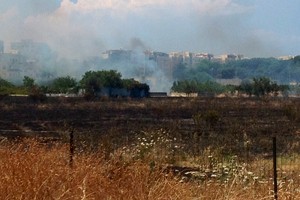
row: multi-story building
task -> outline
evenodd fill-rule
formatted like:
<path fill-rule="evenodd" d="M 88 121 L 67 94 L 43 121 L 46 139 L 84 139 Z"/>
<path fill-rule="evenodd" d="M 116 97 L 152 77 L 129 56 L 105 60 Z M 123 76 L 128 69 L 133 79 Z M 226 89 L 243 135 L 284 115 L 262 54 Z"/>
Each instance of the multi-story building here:
<path fill-rule="evenodd" d="M 193 65 L 195 65 L 199 63 L 203 60 L 212 60 L 214 57 L 214 55 L 209 53 L 197 53 L 193 54 Z"/>
<path fill-rule="evenodd" d="M 193 53 L 189 52 L 171 52 L 170 55 L 170 59 L 174 62 L 172 63 L 182 64 L 188 66 L 192 66 L 193 64 L 193 55 L 194 57 Z"/>
<path fill-rule="evenodd" d="M 224 54 L 213 58 L 213 61 L 215 61 L 223 63 L 229 61 L 241 60 L 244 59 L 244 56 L 240 54 L 236 55 L 237 54 Z"/>
<path fill-rule="evenodd" d="M 0 53 L 0 60 L 1 78 L 2 78 L 10 80 L 14 80 L 19 79 L 19 75 L 20 77 L 22 73 L 23 75 L 24 67 L 24 63 L 26 63 L 26 58 L 17 54 L 6 53 L 2 53 L 1 55 Z"/>
<path fill-rule="evenodd" d="M 280 60 L 290 60 L 294 58 L 294 56 L 289 55 L 287 56 L 281 56 L 277 58 Z"/>
<path fill-rule="evenodd" d="M 35 42 L 31 40 L 23 40 L 19 42 L 15 42 L 11 43 L 11 52 L 9 53 L 16 54 L 17 54 L 25 56 L 31 62 L 39 62 L 48 61 L 48 60 L 53 58 L 54 56 L 53 52 L 47 44 L 38 42 Z"/>
<path fill-rule="evenodd" d="M 132 55 L 132 51 L 130 50 L 125 50 L 119 49 L 121 50 L 108 50 L 102 53 L 102 58 L 107 59 L 111 61 L 115 61 L 130 60 Z"/>
<path fill-rule="evenodd" d="M 15 82 L 19 82 L 23 80 L 24 76 L 28 76 L 36 78 L 38 73 L 40 73 L 42 69 L 52 64 L 54 59 L 54 55 L 51 50 L 47 44 L 34 42 L 30 40 L 23 40 L 20 42 L 15 42 L 11 43 L 11 48 L 8 53 L 4 53 L 4 44 L 0 42 L 0 53 L 2 49 L 2 53 L 0 55 L 0 66 L 1 78 L 14 81 Z M 1 46 L 1 45 L 3 46 L 3 51 Z"/>
<path fill-rule="evenodd" d="M 173 67 L 172 62 L 169 56 L 169 54 L 167 54 L 163 53 L 165 54 L 160 54 L 160 55 L 156 57 L 156 60 L 158 68 L 161 69 L 167 79 L 172 80 L 173 76 L 174 65 Z"/>
<path fill-rule="evenodd" d="M 188 67 L 190 67 L 198 64 L 202 61 L 200 60 L 212 60 L 214 57 L 214 55 L 209 53 L 201 53 L 183 52 L 171 52 L 170 55 L 171 60 L 172 58 L 173 63 L 180 64 L 182 64 Z"/>

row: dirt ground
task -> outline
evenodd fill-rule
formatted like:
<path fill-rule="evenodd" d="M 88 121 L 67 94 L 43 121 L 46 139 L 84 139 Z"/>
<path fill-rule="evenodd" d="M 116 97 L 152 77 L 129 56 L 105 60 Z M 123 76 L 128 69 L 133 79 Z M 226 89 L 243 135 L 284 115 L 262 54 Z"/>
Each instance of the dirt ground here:
<path fill-rule="evenodd" d="M 7 97 L 0 101 L 0 135 L 3 137 L 13 138 L 18 137 L 40 137 L 62 139 L 66 139 L 72 130 L 77 136 L 77 138 L 86 138 L 91 141 L 97 138 L 107 135 L 113 135 L 117 140 L 126 138 L 127 143 L 135 134 L 144 130 L 155 129 L 167 129 L 179 138 L 186 141 L 204 136 L 210 136 L 214 135 L 223 136 L 243 137 L 246 131 L 247 137 L 257 138 L 258 143 L 262 141 L 262 136 L 298 136 L 300 114 L 297 112 L 300 107 L 300 100 L 296 99 L 289 99 L 273 98 L 269 99 L 233 98 L 159 98 L 137 99 L 102 99 L 95 101 L 88 101 L 78 98 L 48 98 L 46 102 L 40 103 L 32 102 L 26 97 Z"/>

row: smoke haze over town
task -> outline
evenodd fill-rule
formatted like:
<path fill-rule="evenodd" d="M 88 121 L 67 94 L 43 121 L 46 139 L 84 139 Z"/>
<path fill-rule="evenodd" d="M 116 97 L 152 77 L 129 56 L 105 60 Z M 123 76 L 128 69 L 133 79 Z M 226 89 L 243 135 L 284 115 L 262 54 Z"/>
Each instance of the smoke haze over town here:
<path fill-rule="evenodd" d="M 296 0 L 283 1 L 275 0 L 187 0 L 183 1 L 175 0 L 84 0 L 29 0 L 25 1 L 19 0 L 0 0 L 0 40 L 4 41 L 4 52 L 11 52 L 11 43 L 21 41 L 25 39 L 47 44 L 58 59 L 68 58 L 60 74 L 65 74 L 79 69 L 71 61 L 84 59 L 88 57 L 99 56 L 105 51 L 113 49 L 126 49 L 138 52 L 148 51 L 171 52 L 179 52 L 186 51 L 211 53 L 215 55 L 235 53 L 250 57 L 276 57 L 286 55 L 299 55 L 300 29 L 296 22 L 299 17 L 300 2 Z M 136 69 L 129 70 L 121 69 L 125 76 L 130 76 Z M 161 75 L 152 63 L 147 63 L 148 68 L 153 67 L 152 71 Z M 136 62 L 143 62 L 143 58 L 138 58 Z"/>
<path fill-rule="evenodd" d="M 133 39 L 138 38 L 143 42 L 143 46 L 154 50 L 166 52 L 175 51 L 181 51 L 208 52 L 216 54 L 229 53 L 237 53 L 252 57 L 263 57 L 299 54 L 300 29 L 295 20 L 299 18 L 300 1 L 294 0 L 285 1 L 273 0 L 260 1 L 238 0 L 188 0 L 184 1 L 172 0 L 151 0 L 143 1 L 133 0 L 129 1 L 123 0 L 30 0 L 26 1 L 18 0 L 1 0 L 0 29 L 0 38 L 6 42 L 11 42 L 23 39 L 31 39 L 47 43 L 62 56 L 74 57 L 96 55 L 105 50 L 110 49 L 129 48 Z"/>

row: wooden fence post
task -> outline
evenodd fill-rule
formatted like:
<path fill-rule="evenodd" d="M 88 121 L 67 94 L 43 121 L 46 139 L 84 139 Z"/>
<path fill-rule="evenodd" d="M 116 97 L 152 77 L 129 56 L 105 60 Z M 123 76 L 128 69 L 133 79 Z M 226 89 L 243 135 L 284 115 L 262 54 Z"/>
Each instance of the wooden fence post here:
<path fill-rule="evenodd" d="M 276 137 L 273 137 L 273 165 L 274 175 L 273 179 L 274 181 L 274 199 L 277 200 L 278 198 L 278 193 L 277 178 L 277 152 Z"/>
<path fill-rule="evenodd" d="M 72 169 L 73 165 L 73 159 L 75 147 L 74 142 L 74 129 L 72 129 L 69 135 L 69 165 Z"/>

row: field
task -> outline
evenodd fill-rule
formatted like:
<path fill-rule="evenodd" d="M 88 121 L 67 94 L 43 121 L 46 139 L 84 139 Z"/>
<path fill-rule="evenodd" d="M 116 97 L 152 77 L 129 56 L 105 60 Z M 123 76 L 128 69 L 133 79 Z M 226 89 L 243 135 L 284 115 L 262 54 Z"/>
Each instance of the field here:
<path fill-rule="evenodd" d="M 277 137 L 277 156 L 279 199 L 300 199 L 300 123 L 300 99 L 266 98 L 259 99 L 251 98 L 160 98 L 138 99 L 100 99 L 91 103 L 78 98 L 49 98 L 45 103 L 35 103 L 24 97 L 6 97 L 0 101 L 0 199 L 7 199 L 273 199 L 272 137 Z M 70 154 L 70 135 L 74 135 L 74 153 Z"/>

